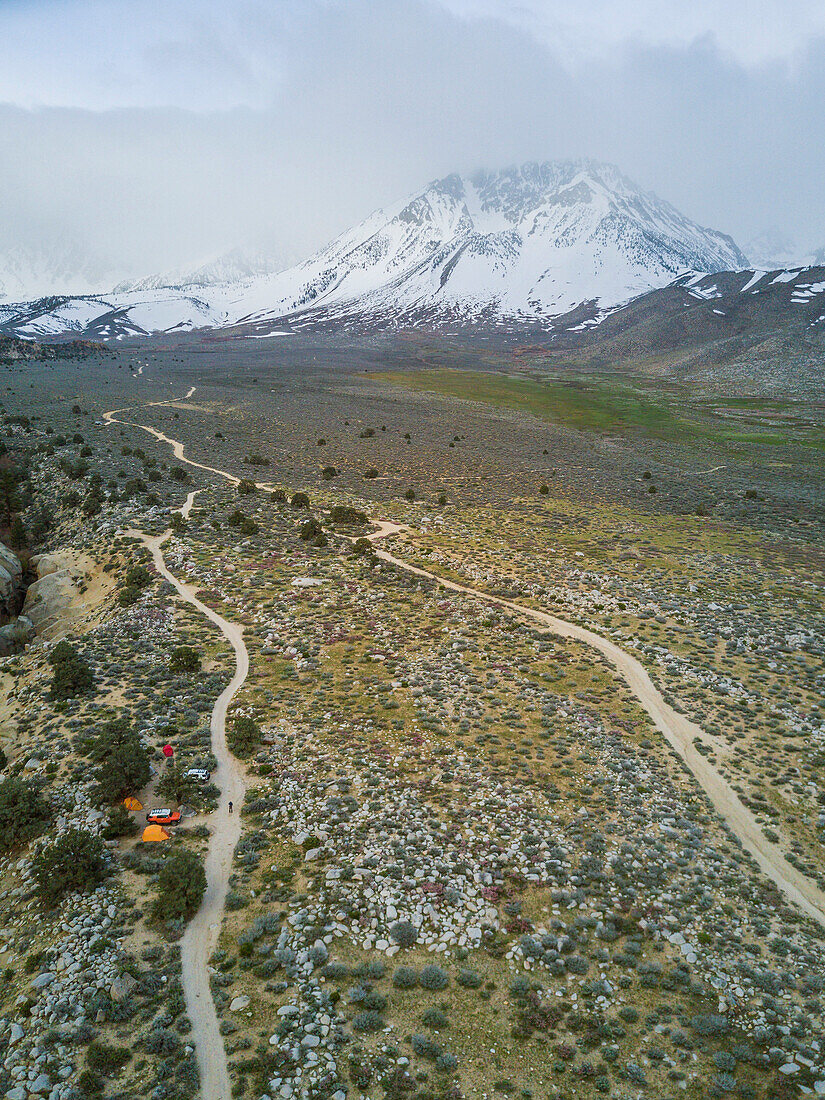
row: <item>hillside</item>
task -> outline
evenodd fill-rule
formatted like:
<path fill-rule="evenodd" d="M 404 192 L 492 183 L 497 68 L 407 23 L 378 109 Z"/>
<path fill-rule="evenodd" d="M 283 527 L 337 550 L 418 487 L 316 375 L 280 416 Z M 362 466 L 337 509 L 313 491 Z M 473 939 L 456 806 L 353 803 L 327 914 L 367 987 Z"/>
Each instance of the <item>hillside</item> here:
<path fill-rule="evenodd" d="M 555 359 L 598 364 L 633 364 L 664 371 L 701 372 L 702 378 L 736 376 L 741 384 L 780 382 L 792 392 L 801 387 L 822 388 L 825 351 L 825 266 L 779 272 L 727 272 L 705 277 L 684 277 L 610 312 L 582 308 L 558 319 L 541 349 Z"/>

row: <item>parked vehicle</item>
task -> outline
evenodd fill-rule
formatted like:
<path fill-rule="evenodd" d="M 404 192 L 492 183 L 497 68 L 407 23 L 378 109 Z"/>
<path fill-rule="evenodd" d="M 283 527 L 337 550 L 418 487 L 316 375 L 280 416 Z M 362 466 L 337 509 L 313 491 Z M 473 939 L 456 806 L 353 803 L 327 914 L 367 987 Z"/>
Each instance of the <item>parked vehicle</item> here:
<path fill-rule="evenodd" d="M 200 783 L 207 783 L 210 779 L 210 773 L 208 769 L 194 767 L 188 769 L 185 773 L 185 777 L 196 781 Z"/>
<path fill-rule="evenodd" d="M 158 808 L 150 811 L 146 816 L 147 822 L 162 825 L 177 825 L 181 819 L 181 815 L 179 811 L 174 811 L 167 808 Z"/>

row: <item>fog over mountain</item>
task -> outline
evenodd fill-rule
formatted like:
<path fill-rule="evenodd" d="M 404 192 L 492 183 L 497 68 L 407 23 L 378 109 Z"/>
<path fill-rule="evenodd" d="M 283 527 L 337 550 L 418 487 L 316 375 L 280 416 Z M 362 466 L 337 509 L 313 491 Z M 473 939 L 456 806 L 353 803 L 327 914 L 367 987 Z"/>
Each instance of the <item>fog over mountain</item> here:
<path fill-rule="evenodd" d="M 585 160 L 535 163 L 464 177 L 455 173 L 431 183 L 420 192 L 377 211 L 300 264 L 273 274 L 266 264 L 234 253 L 193 272 L 158 275 L 118 287 L 112 294 L 51 298 L 0 309 L 0 326 L 19 335 L 38 336 L 73 332 L 104 339 L 207 327 L 241 326 L 247 335 L 268 336 L 284 324 L 359 322 L 366 325 L 489 323 L 508 325 L 548 321 L 581 307 L 592 322 L 620 304 L 682 276 L 742 269 L 749 261 L 729 235 L 696 224 L 653 193 L 642 190 L 613 165 Z"/>
<path fill-rule="evenodd" d="M 200 270 L 235 250 L 252 251 L 274 268 L 311 255 L 340 233 L 433 179 L 513 164 L 585 157 L 614 162 L 699 224 L 717 226 L 745 243 L 775 224 L 807 256 L 825 242 L 825 220 L 820 183 L 825 171 L 822 103 L 825 92 L 825 20 L 821 5 L 798 3 L 790 21 L 784 4 L 763 0 L 756 20 L 752 4 L 608 4 L 596 2 L 580 12 L 555 0 L 514 4 L 498 0 L 310 0 L 266 5 L 255 0 L 170 0 L 164 6 L 133 0 L 126 25 L 114 0 L 23 0 L 0 6 L 0 129 L 4 152 L 0 184 L 0 259 L 23 248 L 48 255 L 43 268 L 57 274 L 66 250 L 78 256 L 75 273 L 60 289 L 74 294 L 88 285 L 82 274 L 93 268 L 109 273 L 108 285 Z M 5 299 L 32 289 L 20 279 Z M 43 292 L 59 289 L 43 277 Z"/>

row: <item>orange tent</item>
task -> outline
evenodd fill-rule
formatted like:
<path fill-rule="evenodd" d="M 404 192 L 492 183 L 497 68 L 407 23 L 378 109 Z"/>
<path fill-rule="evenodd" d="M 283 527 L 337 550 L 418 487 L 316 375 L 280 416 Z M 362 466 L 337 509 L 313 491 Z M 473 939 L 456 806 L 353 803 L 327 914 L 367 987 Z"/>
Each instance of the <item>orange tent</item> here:
<path fill-rule="evenodd" d="M 139 811 L 143 809 L 142 805 L 136 797 L 132 796 L 127 796 L 123 801 L 123 805 L 130 811 Z"/>
<path fill-rule="evenodd" d="M 142 837 L 142 842 L 155 842 L 169 839 L 170 834 L 158 824 L 149 824 L 144 830 Z"/>

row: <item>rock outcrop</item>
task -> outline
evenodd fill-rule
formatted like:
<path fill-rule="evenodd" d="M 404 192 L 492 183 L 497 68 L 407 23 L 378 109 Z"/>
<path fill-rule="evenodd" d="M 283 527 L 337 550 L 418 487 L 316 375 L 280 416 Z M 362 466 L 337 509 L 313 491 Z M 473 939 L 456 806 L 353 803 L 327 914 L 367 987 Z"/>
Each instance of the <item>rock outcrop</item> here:
<path fill-rule="evenodd" d="M 6 656 L 18 650 L 34 637 L 34 625 L 26 616 L 17 616 L 23 603 L 25 591 L 24 571 L 20 559 L 7 547 L 0 542 L 0 624 L 0 656 Z"/>
<path fill-rule="evenodd" d="M 19 558 L 7 547 L 0 542 L 0 620 L 14 619 L 19 612 L 24 591 L 23 568 Z"/>
<path fill-rule="evenodd" d="M 31 564 L 36 569 L 38 579 L 29 586 L 23 610 L 24 614 L 32 621 L 37 634 L 48 633 L 58 626 L 68 607 L 80 594 L 79 585 L 85 575 L 75 567 L 70 560 L 58 553 L 45 553 L 32 557 Z"/>
<path fill-rule="evenodd" d="M 36 637 L 36 632 L 33 621 L 26 615 L 20 615 L 16 619 L 0 628 L 0 656 L 7 656 L 23 648 Z"/>

